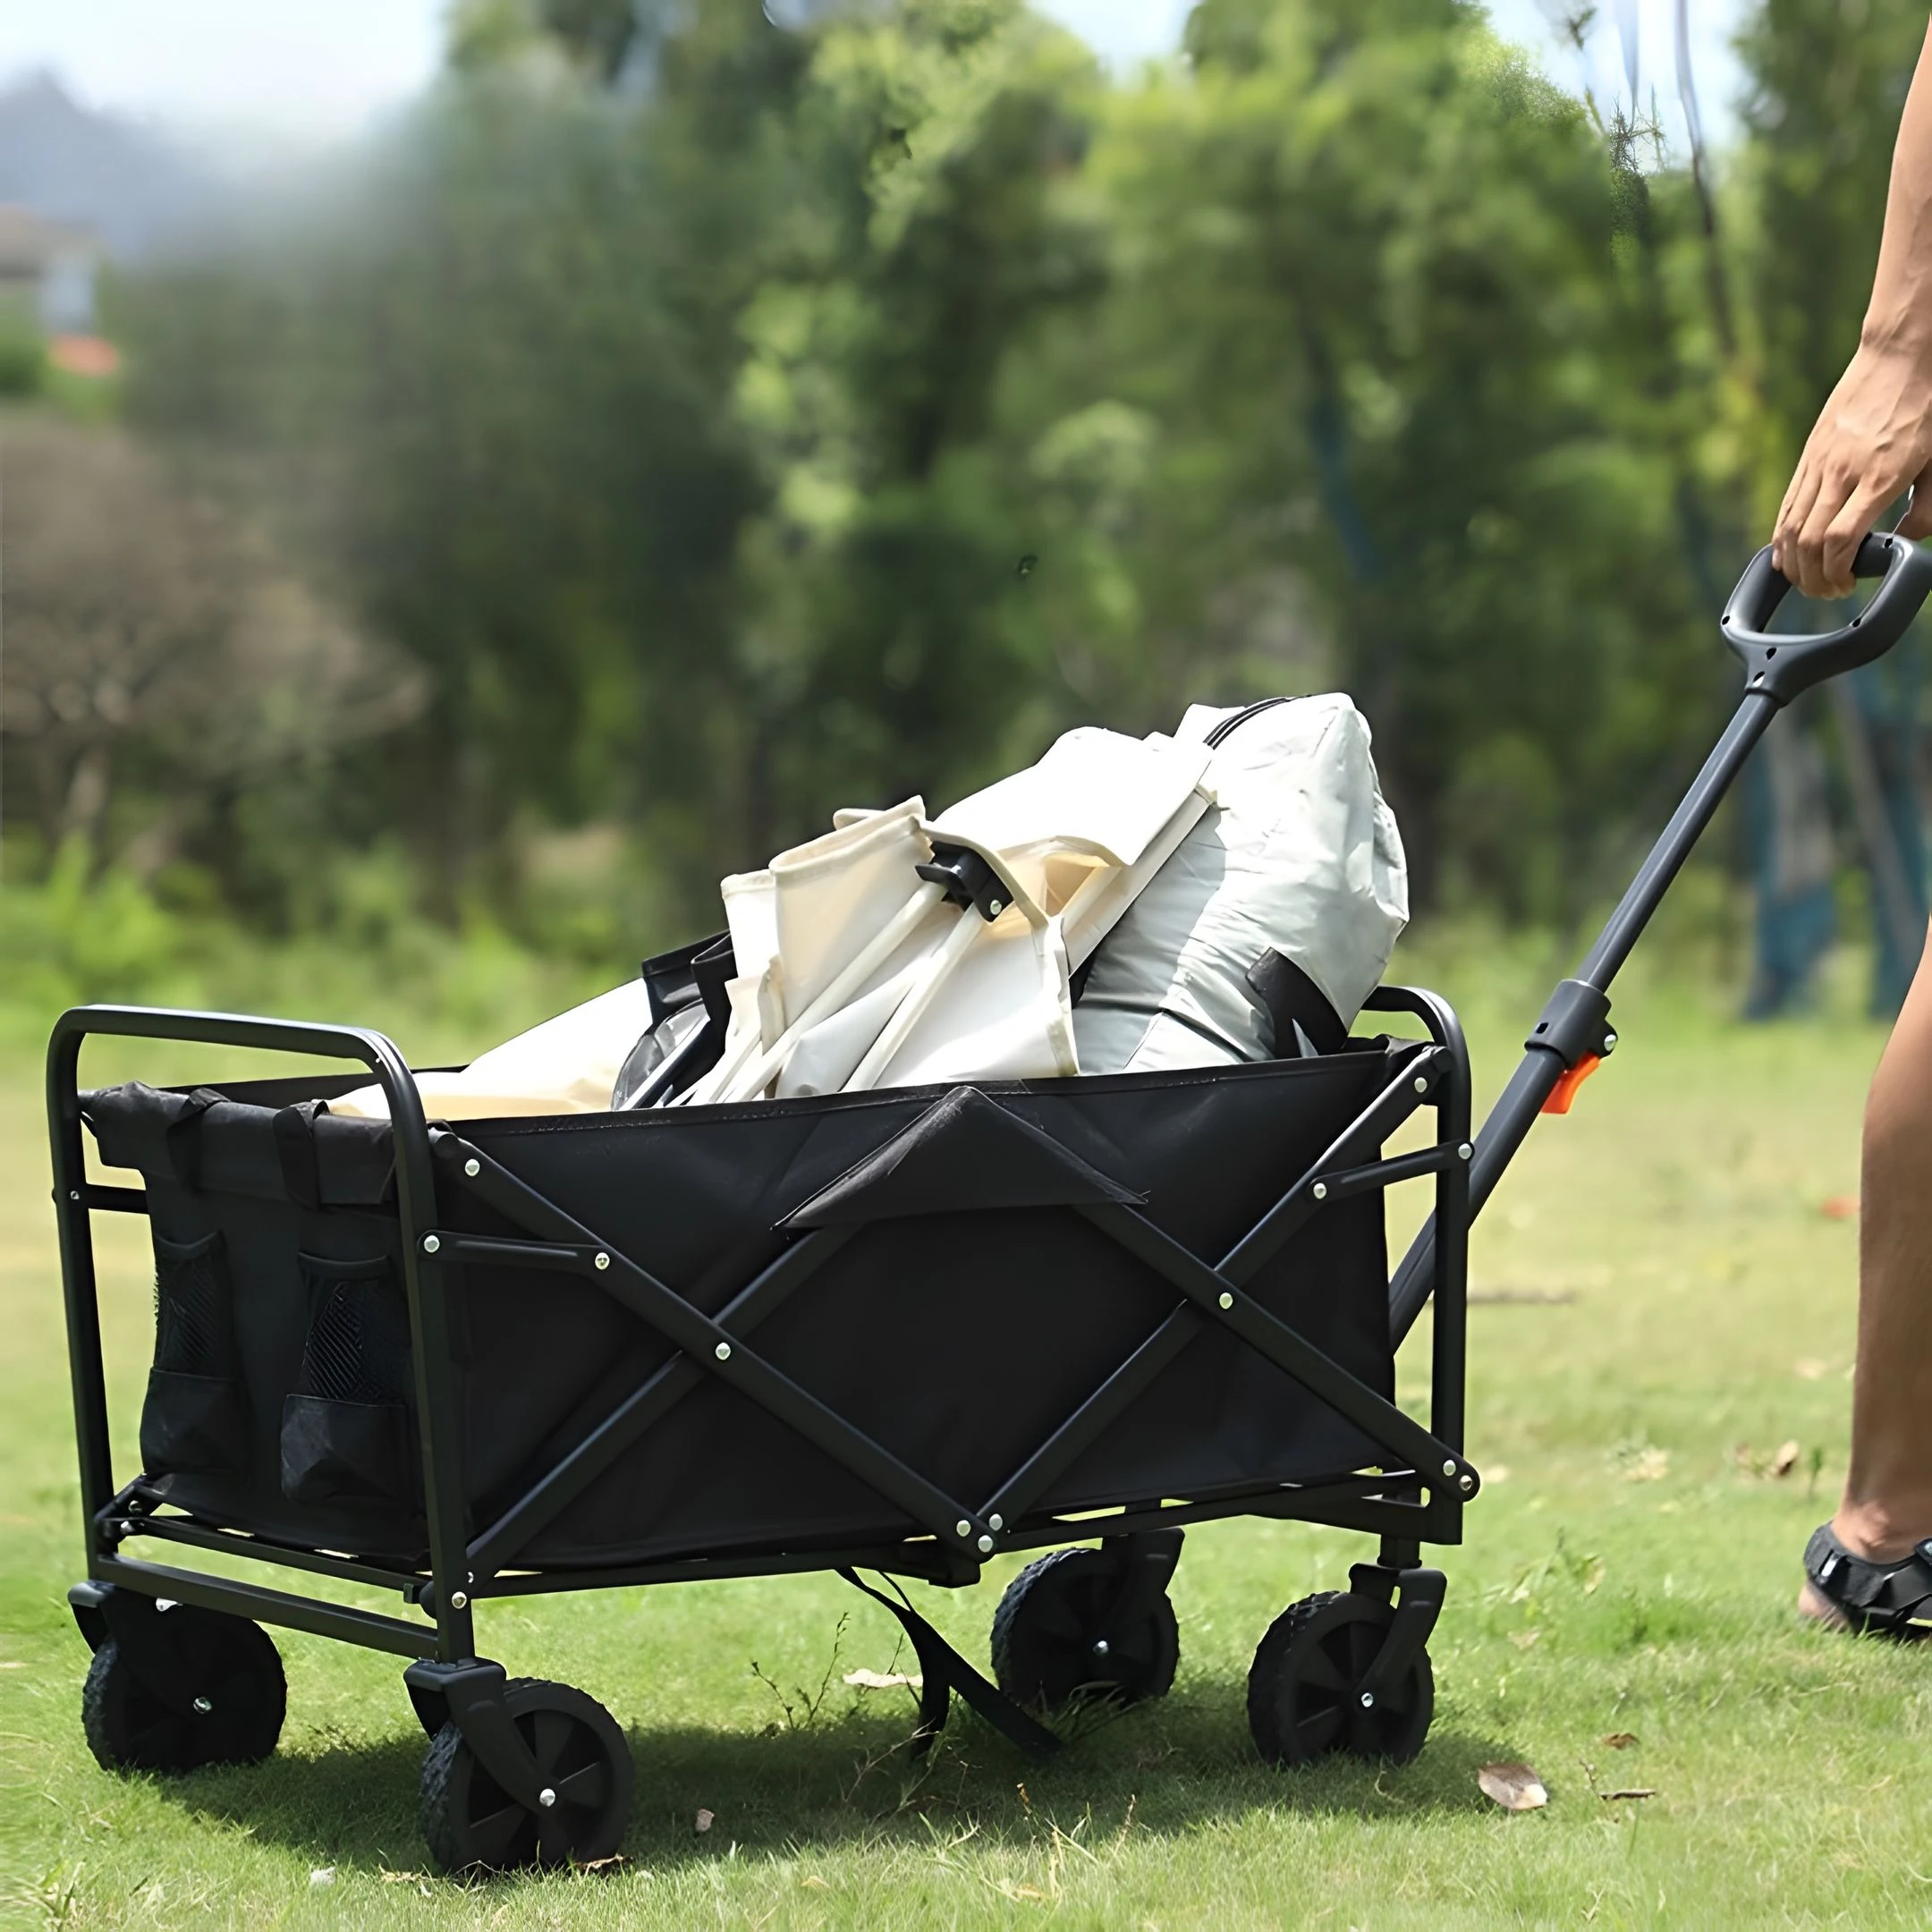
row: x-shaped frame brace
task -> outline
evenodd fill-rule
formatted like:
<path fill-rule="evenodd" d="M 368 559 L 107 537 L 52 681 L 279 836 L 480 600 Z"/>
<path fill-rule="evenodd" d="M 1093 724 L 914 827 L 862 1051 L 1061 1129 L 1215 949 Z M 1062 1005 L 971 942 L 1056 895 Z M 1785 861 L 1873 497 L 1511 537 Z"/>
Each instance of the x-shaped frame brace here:
<path fill-rule="evenodd" d="M 1359 1428 L 1426 1487 L 1468 1499 L 1479 1479 L 1462 1456 L 1322 1352 L 1247 1292 L 1248 1284 L 1288 1240 L 1327 1203 L 1469 1159 L 1469 1143 L 1449 1141 L 1392 1160 L 1366 1159 L 1451 1070 L 1447 1049 L 1430 1046 L 1403 1057 L 1377 1097 L 1216 1267 L 1208 1266 L 1131 1206 L 1086 1202 L 1069 1208 L 1175 1288 L 1181 1298 L 1168 1317 L 980 1506 L 951 1496 L 784 1373 L 750 1343 L 757 1329 L 860 1231 L 861 1224 L 814 1228 L 796 1240 L 715 1315 L 710 1317 L 450 1128 L 431 1128 L 434 1154 L 477 1197 L 535 1238 L 509 1240 L 434 1230 L 420 1237 L 425 1254 L 457 1265 L 551 1268 L 591 1281 L 671 1342 L 677 1350 L 531 1487 L 469 1544 L 473 1593 L 489 1594 L 489 1580 L 511 1565 L 536 1535 L 686 1396 L 714 1375 L 778 1418 L 911 1519 L 956 1563 L 974 1569 L 1075 1460 L 1200 1334 L 1219 1324 Z"/>

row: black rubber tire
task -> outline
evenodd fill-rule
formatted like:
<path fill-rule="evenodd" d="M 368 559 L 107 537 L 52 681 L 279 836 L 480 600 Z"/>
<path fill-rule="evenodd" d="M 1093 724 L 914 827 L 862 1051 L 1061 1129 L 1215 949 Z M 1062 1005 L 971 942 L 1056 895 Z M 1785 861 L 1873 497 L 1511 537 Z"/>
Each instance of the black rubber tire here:
<path fill-rule="evenodd" d="M 1420 1651 L 1400 1682 L 1385 1689 L 1372 1710 L 1360 1708 L 1358 1688 L 1394 1620 L 1394 1608 L 1369 1596 L 1332 1591 L 1315 1594 L 1289 1607 L 1272 1625 L 1258 1645 L 1249 1676 L 1248 1709 L 1250 1731 L 1264 1759 L 1280 1767 L 1305 1764 L 1336 1751 L 1406 1764 L 1419 1753 L 1433 1716 L 1433 1674 L 1426 1650 Z"/>
<path fill-rule="evenodd" d="M 1100 1624 L 1119 1587 L 1120 1572 L 1114 1561 L 1098 1549 L 1077 1548 L 1055 1552 L 1029 1564 L 1009 1585 L 996 1612 L 990 1641 L 994 1673 L 1000 1688 L 1019 1704 L 1044 1711 L 1058 1710 L 1082 1698 L 1131 1704 L 1163 1696 L 1173 1685 L 1179 1656 L 1178 1623 L 1165 1592 L 1132 1629 L 1108 1631 L 1104 1655 L 1093 1649 Z"/>
<path fill-rule="evenodd" d="M 453 1721 L 442 1727 L 427 1751 L 420 1784 L 420 1827 L 433 1859 L 445 1873 L 489 1873 L 535 1866 L 587 1864 L 614 1856 L 622 1843 L 631 1801 L 634 1771 L 627 1740 L 611 1714 L 589 1695 L 571 1686 L 540 1680 L 514 1679 L 506 1685 L 505 1699 L 511 1716 L 560 1801 L 546 1810 L 530 1810 L 509 1796 L 480 1764 Z"/>
<path fill-rule="evenodd" d="M 94 1758 L 108 1771 L 185 1772 L 210 1765 L 258 1763 L 274 1752 L 286 1712 L 286 1683 L 280 1656 L 272 1640 L 253 1622 L 187 1605 L 163 1611 L 182 1680 L 162 1694 L 138 1676 L 114 1640 L 109 1639 L 96 1652 L 82 1690 L 82 1726 Z"/>

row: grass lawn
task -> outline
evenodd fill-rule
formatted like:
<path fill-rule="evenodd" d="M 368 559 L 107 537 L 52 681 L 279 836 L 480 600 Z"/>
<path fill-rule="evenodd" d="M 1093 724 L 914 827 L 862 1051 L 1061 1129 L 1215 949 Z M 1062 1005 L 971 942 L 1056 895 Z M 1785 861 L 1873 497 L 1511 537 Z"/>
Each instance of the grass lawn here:
<path fill-rule="evenodd" d="M 36 1063 L 19 1048 L 0 1056 L 0 1921 L 65 1925 L 893 1926 L 1045 1922 L 1096 1927 L 1891 1922 L 1932 1913 L 1932 1660 L 1799 1627 L 1791 1611 L 1803 1538 L 1826 1513 L 1844 1463 L 1856 1229 L 1821 1205 L 1855 1191 L 1858 1109 L 1881 1033 L 1851 1018 L 1746 1031 L 1666 985 L 1636 986 L 1618 1002 L 1624 1047 L 1566 1121 L 1546 1122 L 1479 1228 L 1474 1272 L 1470 1453 L 1487 1474 L 1434 1645 L 1437 1717 L 1420 1761 L 1400 1771 L 1343 1761 L 1288 1776 L 1263 1769 L 1246 1734 L 1242 1685 L 1254 1643 L 1291 1599 L 1341 1582 L 1365 1539 L 1292 1526 L 1236 1521 L 1191 1532 L 1174 1588 L 1183 1657 L 1173 1695 L 1096 1731 L 1043 1770 L 962 1714 L 921 1775 L 892 1752 L 912 1715 L 905 1692 L 847 1690 L 843 1671 L 894 1665 L 894 1626 L 835 1580 L 719 1583 L 485 1607 L 479 1640 L 515 1671 L 580 1683 L 630 1727 L 639 1791 L 623 1867 L 609 1874 L 459 1885 L 425 1876 L 414 1812 L 422 1746 L 392 1659 L 284 1635 L 292 1697 L 280 1752 L 265 1766 L 167 1782 L 103 1775 L 83 1746 L 77 1702 L 87 1657 L 62 1597 L 78 1566 L 73 1466 Z M 113 1391 L 130 1436 L 149 1340 L 143 1230 L 100 1217 Z M 1469 1013 L 1486 1084 L 1501 1078 L 1538 998 L 1521 977 Z M 1553 1794 L 1546 1811 L 1507 1817 L 1479 1793 L 1476 1768 L 1505 1758 L 1533 1763 Z M 913 1598 L 980 1660 L 1004 1563 L 985 1589 Z M 1495 980 L 1476 960 L 1448 974 L 1452 994 Z"/>

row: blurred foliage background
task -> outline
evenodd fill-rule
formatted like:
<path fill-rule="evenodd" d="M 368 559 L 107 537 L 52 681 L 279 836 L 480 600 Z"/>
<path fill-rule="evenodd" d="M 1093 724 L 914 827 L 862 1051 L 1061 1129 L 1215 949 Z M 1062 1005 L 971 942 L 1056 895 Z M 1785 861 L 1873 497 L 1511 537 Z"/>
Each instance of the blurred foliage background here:
<path fill-rule="evenodd" d="M 756 0 L 461 0 L 438 85 L 301 199 L 263 208 L 246 239 L 118 274 L 106 293 L 120 374 L 77 387 L 14 331 L 0 345 L 0 463 L 6 467 L 3 977 L 47 1000 L 164 988 L 195 962 L 302 937 L 419 974 L 445 942 L 547 955 L 606 984 L 640 953 L 714 926 L 716 879 L 824 826 L 835 807 L 923 793 L 935 807 L 1032 757 L 1070 724 L 1163 728 L 1190 702 L 1342 687 L 1368 713 L 1424 911 L 1565 927 L 1611 893 L 1707 747 L 1734 683 L 1712 620 L 1769 517 L 1809 421 L 1854 345 L 1877 247 L 1891 144 L 1924 21 L 1904 0 L 1762 0 L 1743 44 L 1754 92 L 1731 148 L 1678 157 L 1635 107 L 1611 119 L 1552 87 L 1463 0 L 1202 0 L 1178 61 L 1120 76 L 1017 0 L 871 0 L 776 28 Z"/>

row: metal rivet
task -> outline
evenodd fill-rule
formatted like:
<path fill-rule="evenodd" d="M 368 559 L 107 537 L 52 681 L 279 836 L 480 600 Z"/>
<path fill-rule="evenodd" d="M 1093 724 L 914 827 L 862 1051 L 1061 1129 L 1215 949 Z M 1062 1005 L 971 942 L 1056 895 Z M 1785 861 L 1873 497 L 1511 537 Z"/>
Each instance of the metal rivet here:
<path fill-rule="evenodd" d="M 967 1538 L 971 1533 L 971 1525 L 967 1520 L 962 1519 L 955 1525 L 955 1534 L 962 1538 Z"/>
<path fill-rule="evenodd" d="M 1104 1657 L 1109 1654 L 1110 1647 L 1108 1642 L 1105 1638 L 1096 1640 L 1091 1646 L 1092 1653 L 1097 1657 Z"/>
<path fill-rule="evenodd" d="M 480 1172 L 480 1165 L 479 1161 L 473 1157 L 465 1161 L 463 1171 L 466 1176 L 473 1178 L 478 1176 Z"/>
<path fill-rule="evenodd" d="M 1374 1708 L 1375 1703 L 1374 1693 L 1364 1691 L 1360 1694 L 1360 1702 L 1362 1708 L 1366 1710 Z"/>
<path fill-rule="evenodd" d="M 1424 1076 L 1417 1076 L 1413 1083 L 1414 1089 L 1418 1094 L 1425 1093 L 1428 1089 L 1428 1079 Z"/>
<path fill-rule="evenodd" d="M 594 1266 L 599 1271 L 604 1271 L 608 1269 L 610 1266 L 610 1258 L 608 1252 L 599 1251 L 594 1256 Z"/>
<path fill-rule="evenodd" d="M 988 1519 L 989 1528 L 996 1532 L 1004 1529 L 1004 1518 L 999 1513 L 993 1513 Z"/>
<path fill-rule="evenodd" d="M 1606 1033 L 1604 1040 L 1604 1049 L 1606 1053 L 1614 1049 L 1618 1042 L 1618 1035 L 1613 1030 Z"/>
<path fill-rule="evenodd" d="M 716 1345 L 715 1352 L 716 1358 L 722 1362 L 729 1360 L 732 1352 L 731 1344 L 726 1342 L 721 1342 Z"/>
<path fill-rule="evenodd" d="M 440 1244 L 439 1239 L 435 1233 L 424 1236 L 421 1245 L 424 1251 L 432 1255 L 439 1251 Z"/>
<path fill-rule="evenodd" d="M 1223 1310 L 1232 1309 L 1234 1298 L 1231 1292 L 1224 1292 L 1218 1296 L 1218 1304 Z"/>
<path fill-rule="evenodd" d="M 81 1198 L 80 1191 L 76 1190 L 71 1190 L 69 1196 L 71 1201 L 78 1203 Z"/>
<path fill-rule="evenodd" d="M 977 1540 L 977 1546 L 982 1554 L 990 1554 L 994 1548 L 994 1538 L 989 1535 L 982 1534 Z"/>
<path fill-rule="evenodd" d="M 1311 1191 L 1314 1199 L 1318 1200 L 1326 1200 L 1328 1191 L 1326 1182 L 1318 1182 L 1314 1185 Z"/>
<path fill-rule="evenodd" d="M 165 1613 L 170 1612 L 178 1607 L 177 1600 L 165 1598 L 156 1598 L 156 1608 L 158 1613 Z"/>
<path fill-rule="evenodd" d="M 1453 1461 L 1445 1461 L 1442 1469 L 1442 1473 L 1446 1478 L 1453 1477 L 1456 1473 L 1456 1463 Z"/>
<path fill-rule="evenodd" d="M 1462 1491 L 1465 1494 L 1472 1493 L 1475 1486 L 1473 1476 L 1465 1474 L 1460 1478 L 1459 1486 Z"/>
<path fill-rule="evenodd" d="M 205 1716 L 211 1713 L 214 1707 L 211 1699 L 204 1696 L 196 1696 L 192 1701 L 194 1709 L 198 1714 Z"/>
<path fill-rule="evenodd" d="M 468 1607 L 470 1598 L 463 1590 L 459 1589 L 452 1592 L 450 1601 L 452 1607 L 460 1611 Z"/>
<path fill-rule="evenodd" d="M 545 1787 L 538 1792 L 538 1804 L 546 1809 L 553 1808 L 557 1801 L 557 1794 L 554 1788 Z"/>
<path fill-rule="evenodd" d="M 1473 1150 L 1470 1143 L 1465 1142 L 1459 1145 L 1458 1153 L 1460 1158 L 1465 1161 L 1471 1159 Z"/>
<path fill-rule="evenodd" d="M 989 901 L 987 909 L 990 915 L 996 918 L 1004 909 L 1004 902 L 996 898 Z"/>

